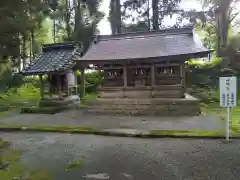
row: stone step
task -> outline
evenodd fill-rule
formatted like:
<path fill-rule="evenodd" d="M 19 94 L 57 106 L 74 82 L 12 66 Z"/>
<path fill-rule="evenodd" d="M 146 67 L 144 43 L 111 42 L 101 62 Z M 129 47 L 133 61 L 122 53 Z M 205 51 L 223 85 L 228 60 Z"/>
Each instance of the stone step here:
<path fill-rule="evenodd" d="M 138 99 L 140 98 L 138 97 L 145 98 L 152 98 L 153 96 L 156 98 L 183 98 L 184 94 L 182 90 L 153 90 L 155 91 L 147 90 L 138 91 L 134 90 L 130 90 L 132 91 L 103 91 L 99 92 L 99 97 L 105 99 L 121 98 Z"/>
<path fill-rule="evenodd" d="M 109 105 L 104 104 L 100 105 L 95 105 L 91 106 L 91 108 L 96 109 L 101 109 L 108 110 L 106 109 L 119 110 L 149 110 L 149 109 L 153 110 L 164 111 L 179 110 L 184 110 L 186 109 L 191 110 L 195 111 L 193 110 L 199 109 L 199 106 L 187 106 L 169 105 L 160 105 L 162 106 L 156 105 L 158 106 L 152 105 L 120 105 Z"/>
<path fill-rule="evenodd" d="M 162 98 L 157 98 L 139 99 L 130 99 L 126 98 L 122 99 L 105 99 L 99 98 L 95 100 L 87 102 L 86 103 L 90 105 L 96 105 L 98 106 L 103 104 L 114 105 L 156 105 L 173 105 L 186 106 L 199 105 L 199 101 L 197 100 L 192 100 L 176 99 L 172 99 L 166 98 L 168 99 Z"/>
<path fill-rule="evenodd" d="M 129 110 L 111 109 L 105 109 L 97 108 L 99 109 L 94 108 L 94 109 L 91 108 L 86 111 L 89 113 L 100 114 L 117 115 L 123 115 L 140 116 L 195 116 L 200 114 L 200 110 L 195 109 L 194 111 L 192 110 L 180 110 L 182 111 L 174 110 L 168 111 L 150 110 Z"/>
<path fill-rule="evenodd" d="M 200 112 L 200 104 L 198 100 L 190 96 L 191 95 L 186 95 L 186 98 L 178 98 L 174 99 L 164 98 L 141 98 L 135 99 L 129 98 L 111 99 L 107 99 L 99 98 L 90 104 L 88 112 L 93 113 L 102 114 L 125 115 L 131 115 L 164 116 L 186 116 L 198 115 Z"/>

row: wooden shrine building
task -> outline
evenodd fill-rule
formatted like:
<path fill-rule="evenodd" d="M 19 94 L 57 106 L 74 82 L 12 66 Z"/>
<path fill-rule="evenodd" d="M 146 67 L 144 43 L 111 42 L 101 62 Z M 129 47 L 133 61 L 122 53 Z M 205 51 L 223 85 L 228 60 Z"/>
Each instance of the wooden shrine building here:
<path fill-rule="evenodd" d="M 74 61 L 77 57 L 81 56 L 82 50 L 81 45 L 77 42 L 67 42 L 65 43 L 59 43 L 43 45 L 42 51 L 33 61 L 28 67 L 22 70 L 21 74 L 26 75 L 24 76 L 38 75 L 40 79 L 41 85 L 41 90 L 40 88 L 41 96 L 41 100 L 51 100 L 60 103 L 64 101 L 76 101 L 80 99 L 77 96 L 77 85 L 76 76 L 74 71 L 76 62 Z"/>
<path fill-rule="evenodd" d="M 101 113 L 113 113 L 137 115 L 194 115 L 200 113 L 199 101 L 186 93 L 185 72 L 185 62 L 192 58 L 200 58 L 208 56 L 209 50 L 195 43 L 193 35 L 193 27 L 187 27 L 185 28 L 176 28 L 150 32 L 143 32 L 97 36 L 86 54 L 76 62 L 80 66 L 87 67 L 87 65 L 92 64 L 104 73 L 104 80 L 99 90 L 99 98 L 92 105 L 90 111 Z"/>

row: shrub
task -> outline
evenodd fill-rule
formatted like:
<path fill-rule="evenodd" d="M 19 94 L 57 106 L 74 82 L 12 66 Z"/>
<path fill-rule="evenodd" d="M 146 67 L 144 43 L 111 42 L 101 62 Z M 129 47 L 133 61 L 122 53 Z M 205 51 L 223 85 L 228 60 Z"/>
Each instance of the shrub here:
<path fill-rule="evenodd" d="M 94 71 L 95 72 L 88 73 L 86 74 L 86 78 L 85 83 L 86 93 L 94 93 L 96 92 L 98 87 L 101 85 L 103 78 L 102 74 L 98 72 Z M 77 73 L 78 79 L 78 83 L 80 87 L 81 81 L 81 74 L 79 73 Z M 78 91 L 80 94 L 80 88 L 79 86 Z"/>
<path fill-rule="evenodd" d="M 209 87 L 217 88 L 218 86 L 218 80 L 221 75 L 221 59 L 217 58 L 211 62 L 202 64 L 195 61 L 191 61 L 188 63 L 187 70 L 186 79 L 188 87 L 194 85 L 201 88 L 211 88 Z"/>
<path fill-rule="evenodd" d="M 40 97 L 39 89 L 34 86 L 31 84 L 26 84 L 18 88 L 12 88 L 10 89 L 5 93 L 0 94 L 0 105 L 8 107 L 24 106 L 29 104 L 27 104 L 28 101 L 31 105 L 31 101 L 35 103 Z"/>

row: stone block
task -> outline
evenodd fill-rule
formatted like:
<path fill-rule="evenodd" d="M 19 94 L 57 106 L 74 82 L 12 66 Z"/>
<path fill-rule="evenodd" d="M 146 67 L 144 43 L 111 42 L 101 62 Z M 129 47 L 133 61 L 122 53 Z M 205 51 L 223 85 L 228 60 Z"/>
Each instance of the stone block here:
<path fill-rule="evenodd" d="M 119 99 L 102 99 L 100 98 L 95 101 L 90 107 L 88 111 L 89 112 L 93 113 L 94 112 L 98 114 L 106 114 L 127 115 L 140 116 L 144 115 L 151 116 L 187 116 L 198 115 L 200 112 L 200 105 L 198 100 L 188 95 L 187 94 L 186 98 L 149 98 L 137 99 L 131 98 Z"/>

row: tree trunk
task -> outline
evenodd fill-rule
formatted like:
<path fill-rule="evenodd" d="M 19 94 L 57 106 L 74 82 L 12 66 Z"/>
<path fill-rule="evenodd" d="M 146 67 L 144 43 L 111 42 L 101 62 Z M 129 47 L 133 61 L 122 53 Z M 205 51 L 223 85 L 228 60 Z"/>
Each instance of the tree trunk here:
<path fill-rule="evenodd" d="M 27 67 L 26 66 L 26 57 L 27 59 L 26 50 L 26 40 L 27 42 L 26 37 L 27 36 L 23 35 L 22 40 L 22 54 L 23 64 L 23 68 Z"/>
<path fill-rule="evenodd" d="M 116 2 L 115 8 L 116 12 L 116 19 L 117 27 L 116 31 L 117 33 L 121 33 L 121 23 L 122 25 L 121 20 L 121 9 L 120 0 L 115 0 Z"/>
<path fill-rule="evenodd" d="M 159 25 L 158 20 L 159 22 L 159 13 L 158 6 L 159 0 L 152 0 L 152 5 L 153 19 L 153 30 L 159 30 Z"/>
<path fill-rule="evenodd" d="M 17 69 L 18 67 L 18 72 L 22 71 L 21 70 L 21 66 L 22 58 L 21 57 L 22 51 L 21 38 L 22 40 L 21 35 L 19 32 L 18 37 L 19 46 L 18 51 L 19 51 L 18 54 L 17 61 L 16 65 L 18 66 Z"/>
<path fill-rule="evenodd" d="M 151 30 L 151 26 L 150 13 L 150 0 L 148 0 L 147 3 L 148 3 L 147 14 L 148 30 Z"/>
<path fill-rule="evenodd" d="M 74 38 L 76 38 L 80 35 L 77 34 L 80 32 L 80 29 L 82 25 L 82 21 L 81 6 L 81 0 L 74 0 L 74 4 L 75 18 L 74 34 Z"/>
<path fill-rule="evenodd" d="M 71 35 L 70 20 L 70 0 L 66 0 L 65 4 L 66 2 L 65 6 L 66 4 L 66 14 L 65 18 L 66 24 L 66 30 L 68 39 L 69 39 Z"/>
<path fill-rule="evenodd" d="M 122 33 L 121 32 L 121 24 L 122 26 L 121 17 L 121 7 L 120 0 L 111 0 L 110 5 L 110 13 L 109 17 L 111 26 L 112 34 Z"/>
<path fill-rule="evenodd" d="M 230 63 L 228 58 L 227 57 L 226 51 L 228 42 L 228 38 L 229 20 L 229 13 L 230 1 L 226 0 L 227 1 L 222 1 L 217 10 L 217 24 L 216 28 L 217 42 L 217 46 L 216 53 L 218 57 L 222 57 L 225 58 L 223 63 L 225 67 L 228 67 Z"/>
<path fill-rule="evenodd" d="M 35 58 L 34 44 L 35 42 L 34 30 L 31 31 L 30 47 L 30 63 L 32 63 L 32 62 Z"/>
<path fill-rule="evenodd" d="M 116 34 L 116 29 L 115 14 L 115 3 L 114 2 L 116 1 L 112 0 L 110 2 L 110 4 L 109 19 L 111 27 L 112 34 Z"/>
<path fill-rule="evenodd" d="M 36 50 L 35 46 L 36 48 L 35 43 L 35 36 L 34 29 L 31 33 L 32 47 L 32 56 L 34 60 L 35 58 L 35 54 L 37 53 Z"/>
<path fill-rule="evenodd" d="M 56 43 L 56 20 L 54 18 L 53 23 L 53 42 Z"/>

